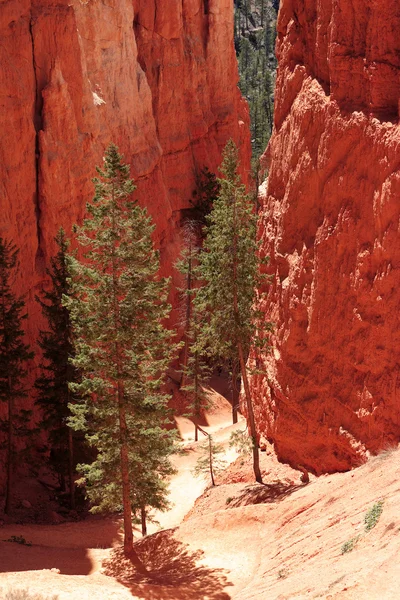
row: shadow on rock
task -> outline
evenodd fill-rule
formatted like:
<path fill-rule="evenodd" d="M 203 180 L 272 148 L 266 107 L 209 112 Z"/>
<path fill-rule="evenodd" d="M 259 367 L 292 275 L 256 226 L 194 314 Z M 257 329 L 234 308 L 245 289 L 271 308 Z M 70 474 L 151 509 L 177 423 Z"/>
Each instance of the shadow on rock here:
<path fill-rule="evenodd" d="M 229 508 L 256 504 L 273 503 L 278 502 L 289 496 L 296 491 L 304 487 L 303 485 L 286 484 L 282 482 L 278 482 L 271 484 L 259 484 L 246 487 L 242 493 L 231 500 L 229 504 Z"/>
<path fill-rule="evenodd" d="M 204 553 L 200 550 L 194 552 L 190 551 L 188 546 L 183 544 L 174 538 L 174 530 L 166 530 L 150 536 L 136 543 L 134 547 L 136 552 L 146 571 L 138 570 L 130 560 L 123 554 L 123 549 L 119 547 L 113 550 L 111 557 L 103 563 L 103 571 L 106 575 L 111 576 L 130 589 L 133 595 L 148 600 L 199 600 L 207 598 L 207 600 L 230 600 L 230 596 L 224 591 L 225 587 L 232 585 L 227 579 L 222 569 L 212 569 L 199 563 Z"/>

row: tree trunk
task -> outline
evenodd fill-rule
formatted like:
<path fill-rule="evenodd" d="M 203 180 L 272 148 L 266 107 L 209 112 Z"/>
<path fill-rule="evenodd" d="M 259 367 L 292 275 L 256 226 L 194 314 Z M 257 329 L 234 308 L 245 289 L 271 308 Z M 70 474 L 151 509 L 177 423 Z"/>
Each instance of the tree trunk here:
<path fill-rule="evenodd" d="M 69 480 L 70 502 L 70 507 L 73 511 L 75 508 L 75 488 L 74 471 L 73 448 L 73 441 L 72 430 L 68 426 L 68 442 L 69 464 Z"/>
<path fill-rule="evenodd" d="M 240 380 L 238 377 L 237 368 L 235 364 L 232 369 L 231 388 L 232 386 L 232 421 L 235 425 L 238 421 L 238 409 L 239 405 L 240 387 Z"/>
<path fill-rule="evenodd" d="M 198 441 L 198 426 L 197 424 L 200 419 L 201 415 L 201 408 L 200 404 L 201 402 L 200 393 L 199 370 L 199 357 L 196 349 L 194 359 L 195 357 L 194 372 L 194 409 L 195 429 L 195 441 Z M 197 343 L 197 334 L 196 332 L 194 342 Z"/>
<path fill-rule="evenodd" d="M 195 442 L 199 441 L 198 440 L 198 427 L 196 423 L 195 424 Z"/>
<path fill-rule="evenodd" d="M 120 429 L 121 450 L 120 450 L 123 505 L 124 535 L 124 553 L 130 560 L 140 573 L 147 573 L 146 568 L 140 559 L 137 553 L 133 548 L 133 533 L 131 509 L 129 470 L 129 463 L 128 448 L 126 442 L 127 427 L 126 420 L 125 409 L 123 401 L 123 389 L 121 383 L 118 382 L 119 421 Z"/>
<path fill-rule="evenodd" d="M 147 530 L 146 515 L 146 511 L 145 507 L 141 507 L 141 521 L 142 535 L 143 537 L 147 535 Z"/>
<path fill-rule="evenodd" d="M 11 377 L 9 374 L 8 379 L 9 394 L 8 399 L 8 432 L 7 449 L 8 447 L 7 456 L 7 472 L 6 495 L 4 512 L 8 515 L 10 514 L 12 497 L 13 477 L 13 419 L 14 417 L 13 412 L 14 404 L 12 394 L 12 384 Z"/>
<path fill-rule="evenodd" d="M 121 383 L 119 381 L 118 384 L 119 423 L 120 433 L 120 439 L 121 447 L 120 451 L 121 467 L 122 489 L 124 528 L 124 550 L 127 555 L 133 551 L 133 534 L 131 510 L 130 485 L 129 472 L 129 463 L 128 450 L 126 441 L 127 433 L 127 428 L 125 410 L 123 399 L 123 391 Z"/>
<path fill-rule="evenodd" d="M 250 388 L 247 376 L 246 366 L 242 346 L 240 342 L 238 344 L 238 349 L 240 362 L 242 377 L 245 393 L 248 416 L 250 425 L 250 429 L 253 445 L 253 469 L 256 480 L 258 483 L 262 483 L 262 478 L 259 463 L 259 451 L 257 435 L 254 417 Z"/>
<path fill-rule="evenodd" d="M 244 0 L 245 14 L 246 29 L 247 31 L 249 30 L 248 15 L 248 0 Z"/>
<path fill-rule="evenodd" d="M 210 473 L 212 484 L 212 486 L 215 486 L 215 483 L 213 469 L 212 449 L 212 440 L 210 435 L 208 435 L 209 443 L 209 459 Z"/>
<path fill-rule="evenodd" d="M 192 289 L 192 245 L 190 241 L 189 249 L 188 270 L 186 284 L 187 287 L 186 292 L 187 293 L 186 300 L 185 332 L 185 338 L 184 355 L 183 360 L 181 381 L 180 385 L 181 387 L 185 385 L 186 376 L 186 372 L 188 364 L 189 356 L 189 342 L 190 344 L 189 336 L 191 317 L 191 304 L 192 302 L 190 293 Z"/>

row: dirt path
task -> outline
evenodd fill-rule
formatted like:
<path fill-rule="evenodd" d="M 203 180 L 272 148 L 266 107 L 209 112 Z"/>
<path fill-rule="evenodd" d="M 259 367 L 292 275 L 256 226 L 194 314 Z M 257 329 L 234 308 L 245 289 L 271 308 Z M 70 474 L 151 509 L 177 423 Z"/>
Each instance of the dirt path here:
<path fill-rule="evenodd" d="M 60 600 L 89 598 L 99 600 L 111 598 L 132 598 L 132 592 L 127 593 L 125 586 L 101 573 L 101 562 L 109 557 L 112 546 L 121 539 L 121 520 L 91 517 L 83 522 L 54 525 L 7 525 L 0 528 L 0 600 L 6 588 L 29 588 L 32 592 L 57 593 Z M 149 534 L 165 529 L 177 527 L 206 487 L 207 482 L 191 475 L 199 454 L 198 446 L 203 440 L 195 444 L 193 424 L 187 419 L 179 417 L 177 423 L 183 442 L 184 454 L 175 457 L 174 462 L 177 472 L 171 482 L 170 491 L 171 510 L 166 513 L 158 513 L 155 517 L 158 523 L 149 523 L 148 530 Z M 222 443 L 226 449 L 226 458 L 229 463 L 236 458 L 236 453 L 228 448 L 230 431 L 243 424 L 243 420 L 236 426 L 231 426 L 231 409 L 229 404 L 220 394 L 213 393 L 214 408 L 207 414 L 207 423 L 202 426 L 208 432 L 212 432 L 218 442 Z M 31 546 L 6 541 L 12 536 L 22 536 Z M 143 596 L 140 588 L 138 597 L 158 597 L 153 590 L 150 596 Z M 136 529 L 137 538 L 141 538 L 140 530 Z"/>
<path fill-rule="evenodd" d="M 297 472 L 277 463 L 272 454 L 262 453 L 262 465 L 265 476 L 264 486 L 243 482 L 251 473 L 251 464 L 237 461 L 221 484 L 203 494 L 192 509 L 190 516 L 176 528 L 158 532 L 139 543 L 138 551 L 149 573 L 144 575 L 132 569 L 125 559 L 110 548 L 118 538 L 119 521 L 92 518 L 82 523 L 67 523 L 55 526 L 8 526 L 0 529 L 1 540 L 13 535 L 22 535 L 34 544 L 30 547 L 8 542 L 0 542 L 0 600 L 5 596 L 1 589 L 25 588 L 48 595 L 56 594 L 59 600 L 338 600 L 397 600 L 400 557 L 400 453 L 398 449 L 373 459 L 355 471 L 311 479 L 310 485 L 302 485 Z M 178 473 L 172 484 L 172 498 L 176 503 L 173 511 L 160 517 L 163 527 L 176 527 L 206 484 L 194 479 L 190 472 L 196 460 L 196 446 L 191 439 L 193 429 L 186 420 L 179 422 L 188 452 L 177 458 Z M 218 440 L 227 445 L 231 428 L 229 407 L 218 406 L 208 426 Z M 382 510 L 370 531 L 365 530 L 365 519 L 378 504 Z"/>

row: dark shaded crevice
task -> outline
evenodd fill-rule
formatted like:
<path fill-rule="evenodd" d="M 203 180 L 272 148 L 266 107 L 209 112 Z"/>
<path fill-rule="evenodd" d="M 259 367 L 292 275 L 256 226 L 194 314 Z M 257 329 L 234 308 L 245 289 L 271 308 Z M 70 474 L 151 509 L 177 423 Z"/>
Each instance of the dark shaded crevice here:
<path fill-rule="evenodd" d="M 33 30 L 35 22 L 34 18 L 31 16 L 29 24 L 29 30 L 31 42 L 32 60 L 35 87 L 34 92 L 33 115 L 33 122 L 35 130 L 35 191 L 33 197 L 36 225 L 37 249 L 35 259 L 35 266 L 38 273 L 43 274 L 45 270 L 45 260 L 43 246 L 43 238 L 41 228 L 41 205 L 40 201 L 39 162 L 40 156 L 39 133 L 42 128 L 43 120 L 42 116 L 43 106 L 43 102 L 39 88 L 37 72 L 38 67 L 35 58 L 35 49 L 34 34 Z"/>

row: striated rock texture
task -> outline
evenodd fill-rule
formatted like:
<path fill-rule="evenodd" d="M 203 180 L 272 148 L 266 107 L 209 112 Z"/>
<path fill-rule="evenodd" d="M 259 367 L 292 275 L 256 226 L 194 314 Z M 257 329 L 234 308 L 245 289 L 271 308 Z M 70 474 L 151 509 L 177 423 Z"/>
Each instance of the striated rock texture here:
<path fill-rule="evenodd" d="M 111 141 L 117 143 L 132 167 L 132 173 L 137 183 L 139 201 L 147 206 L 156 223 L 155 240 L 160 247 L 164 272 L 169 274 L 178 249 L 176 228 L 181 209 L 187 206 L 195 184 L 195 177 L 205 165 L 216 172 L 225 142 L 231 137 L 240 145 L 244 174 L 248 168 L 250 151 L 247 108 L 237 89 L 237 67 L 233 44 L 232 4 L 230 0 L 34 0 L 2 0 L 0 12 L 0 203 L 1 210 L 0 235 L 11 237 L 20 248 L 21 270 L 16 289 L 27 294 L 29 339 L 34 343 L 40 316 L 34 297 L 45 279 L 45 269 L 54 250 L 53 236 L 61 225 L 69 232 L 73 223 L 82 219 L 86 201 L 94 195 L 91 179 L 95 174 L 95 165 L 100 164 L 105 146 Z"/>
<path fill-rule="evenodd" d="M 276 90 L 275 130 L 265 157 L 270 169 L 264 192 L 261 234 L 263 251 L 271 256 L 271 272 L 275 276 L 264 311 L 275 324 L 272 352 L 266 363 L 268 377 L 253 377 L 252 386 L 257 405 L 256 416 L 261 434 L 273 441 L 280 459 L 320 473 L 347 469 L 365 460 L 367 450 L 373 453 L 400 441 L 400 331 L 399 312 L 400 290 L 400 128 L 398 124 L 400 89 L 400 9 L 393 0 L 283 0 L 280 7 L 277 48 L 279 67 Z"/>
<path fill-rule="evenodd" d="M 53 238 L 61 225 L 70 233 L 72 224 L 82 219 L 86 202 L 94 195 L 91 179 L 95 174 L 95 164 L 101 164 L 104 148 L 113 140 L 132 167 L 131 172 L 136 181 L 138 202 L 147 206 L 156 224 L 155 241 L 160 248 L 163 273 L 170 274 L 179 250 L 179 222 L 181 209 L 189 206 L 197 175 L 205 165 L 215 173 L 220 162 L 222 149 L 231 136 L 240 147 L 243 173 L 246 178 L 250 160 L 248 109 L 237 88 L 238 73 L 233 43 L 233 8 L 230 0 L 0 0 L 0 236 L 11 238 L 20 248 L 20 272 L 15 283 L 15 292 L 26 295 L 28 315 L 27 338 L 35 346 L 38 330 L 43 324 L 39 307 L 34 298 L 46 281 L 46 268 L 55 250 Z M 30 382 L 34 380 L 36 360 L 30 366 Z"/>

